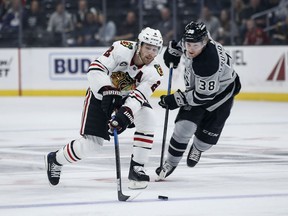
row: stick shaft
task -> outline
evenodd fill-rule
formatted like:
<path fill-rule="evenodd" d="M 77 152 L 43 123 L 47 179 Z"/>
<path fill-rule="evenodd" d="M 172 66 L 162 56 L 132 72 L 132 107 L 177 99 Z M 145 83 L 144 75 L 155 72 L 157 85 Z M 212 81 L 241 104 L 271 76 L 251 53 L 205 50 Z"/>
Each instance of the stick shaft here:
<path fill-rule="evenodd" d="M 121 201 L 125 201 L 129 199 L 130 197 L 131 196 L 127 196 L 122 193 L 122 189 L 121 174 L 121 169 L 120 156 L 119 147 L 119 143 L 117 131 L 116 127 L 113 131 L 114 137 L 115 154 L 116 166 L 116 170 L 117 186 L 117 190 L 118 200 Z"/>
<path fill-rule="evenodd" d="M 167 131 L 169 115 L 169 111 L 168 106 L 165 111 L 164 127 L 163 131 L 162 146 L 161 151 L 160 164 L 161 169 L 163 165 L 163 164 L 165 148 L 166 143 Z M 170 63 L 169 72 L 168 84 L 167 95 L 170 95 L 171 93 L 172 80 L 173 72 L 173 63 Z"/>

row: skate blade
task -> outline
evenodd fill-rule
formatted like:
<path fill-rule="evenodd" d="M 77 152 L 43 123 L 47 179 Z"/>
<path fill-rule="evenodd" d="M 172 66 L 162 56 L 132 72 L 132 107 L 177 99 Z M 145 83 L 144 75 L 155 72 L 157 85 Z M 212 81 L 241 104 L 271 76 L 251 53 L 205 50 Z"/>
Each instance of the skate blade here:
<path fill-rule="evenodd" d="M 165 176 L 164 178 L 159 176 L 157 176 L 157 179 L 156 177 L 155 182 L 158 182 L 165 181 Z"/>
<path fill-rule="evenodd" d="M 147 188 L 148 184 L 148 182 L 146 181 L 136 181 L 130 180 L 129 183 L 128 188 L 132 190 L 144 189 Z"/>

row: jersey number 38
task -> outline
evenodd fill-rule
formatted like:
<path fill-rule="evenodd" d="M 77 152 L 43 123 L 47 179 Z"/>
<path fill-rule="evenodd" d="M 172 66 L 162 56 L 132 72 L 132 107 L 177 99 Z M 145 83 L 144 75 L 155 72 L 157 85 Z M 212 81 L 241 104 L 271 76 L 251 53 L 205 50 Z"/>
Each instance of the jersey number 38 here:
<path fill-rule="evenodd" d="M 199 89 L 203 91 L 213 91 L 215 88 L 215 81 L 211 80 L 213 81 L 209 81 L 207 82 L 203 80 L 199 80 Z"/>

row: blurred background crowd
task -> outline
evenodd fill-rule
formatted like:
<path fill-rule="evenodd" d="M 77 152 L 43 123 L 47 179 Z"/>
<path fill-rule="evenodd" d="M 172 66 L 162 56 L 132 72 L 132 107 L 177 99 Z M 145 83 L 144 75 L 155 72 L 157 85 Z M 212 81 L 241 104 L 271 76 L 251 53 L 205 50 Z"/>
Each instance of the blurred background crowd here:
<path fill-rule="evenodd" d="M 224 45 L 288 45 L 288 0 L 0 0 L 0 47 L 70 47 L 93 46 L 109 46 L 113 41 L 122 39 L 129 40 L 135 40 L 139 32 L 143 27 L 147 26 L 159 29 L 162 33 L 165 46 L 172 39 L 180 40 L 185 25 L 191 21 L 204 21 L 212 37 Z"/>

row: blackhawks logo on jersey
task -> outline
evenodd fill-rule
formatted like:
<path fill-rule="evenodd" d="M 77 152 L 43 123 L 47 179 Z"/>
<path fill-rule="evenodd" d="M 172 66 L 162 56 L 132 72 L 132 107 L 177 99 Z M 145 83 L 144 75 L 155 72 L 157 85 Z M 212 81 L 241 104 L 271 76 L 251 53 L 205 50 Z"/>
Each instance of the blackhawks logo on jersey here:
<path fill-rule="evenodd" d="M 157 71 L 160 76 L 163 76 L 163 72 L 161 66 L 158 64 L 154 65 L 154 67 L 155 67 Z"/>
<path fill-rule="evenodd" d="M 121 41 L 120 44 L 123 45 L 123 46 L 128 48 L 129 49 L 133 49 L 133 43 L 132 43 L 128 41 Z"/>
<path fill-rule="evenodd" d="M 126 73 L 121 71 L 116 71 L 118 72 L 112 72 L 111 79 L 114 86 L 122 91 L 122 90 L 125 91 L 133 90 L 137 87 L 136 86 L 135 80 L 131 78 L 127 72 Z"/>

